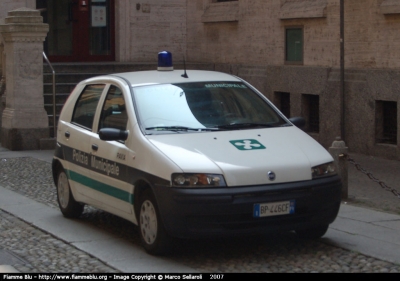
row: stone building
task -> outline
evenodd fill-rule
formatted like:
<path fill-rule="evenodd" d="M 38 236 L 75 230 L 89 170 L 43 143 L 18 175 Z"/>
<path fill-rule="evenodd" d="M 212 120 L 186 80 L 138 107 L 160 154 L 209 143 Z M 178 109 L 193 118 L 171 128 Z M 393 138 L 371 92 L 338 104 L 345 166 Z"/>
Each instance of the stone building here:
<path fill-rule="evenodd" d="M 40 10 L 44 19 L 50 26 L 44 49 L 52 62 L 124 62 L 146 64 L 152 69 L 158 52 L 165 49 L 173 53 L 175 61 L 181 63 L 184 57 L 190 68 L 213 69 L 238 75 L 253 84 L 271 100 L 288 116 L 304 116 L 307 121 L 306 131 L 327 148 L 337 136 L 342 134 L 351 151 L 371 155 L 400 160 L 400 117 L 398 113 L 400 108 L 399 88 L 400 80 L 400 0 L 343 0 L 344 6 L 344 100 L 341 95 L 340 0 L 126 0 L 0 0 L 0 18 L 6 17 L 6 12 L 23 6 Z"/>

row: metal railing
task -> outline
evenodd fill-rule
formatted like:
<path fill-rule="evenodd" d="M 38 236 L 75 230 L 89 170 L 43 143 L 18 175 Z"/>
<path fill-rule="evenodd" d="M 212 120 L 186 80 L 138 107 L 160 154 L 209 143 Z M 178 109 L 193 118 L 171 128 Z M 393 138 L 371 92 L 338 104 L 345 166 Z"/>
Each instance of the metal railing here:
<path fill-rule="evenodd" d="M 45 53 L 44 51 L 43 53 L 43 57 L 51 69 L 52 71 L 53 83 L 52 81 L 53 97 L 53 135 L 55 139 L 56 137 L 56 131 L 57 133 L 56 127 L 57 123 L 56 122 L 56 94 L 55 90 L 56 86 L 55 79 L 55 72 L 52 66 Z"/>

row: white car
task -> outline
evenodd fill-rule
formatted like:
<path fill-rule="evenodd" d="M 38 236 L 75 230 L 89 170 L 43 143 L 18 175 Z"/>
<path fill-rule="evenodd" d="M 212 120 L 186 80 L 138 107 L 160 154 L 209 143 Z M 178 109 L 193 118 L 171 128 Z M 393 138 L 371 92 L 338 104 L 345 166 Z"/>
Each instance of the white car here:
<path fill-rule="evenodd" d="M 341 198 L 341 181 L 336 173 L 332 157 L 322 146 L 296 126 L 305 122 L 302 118 L 287 119 L 265 97 L 246 81 L 228 74 L 210 71 L 184 70 L 173 70 L 170 52 L 160 52 L 159 57 L 159 70 L 114 74 L 90 78 L 78 84 L 64 106 L 59 119 L 57 135 L 57 145 L 52 166 L 61 212 L 66 217 L 80 217 L 86 203 L 126 219 L 139 226 L 142 243 L 146 251 L 151 254 L 161 254 L 169 251 L 171 237 L 184 238 L 257 234 L 294 230 L 300 237 L 317 238 L 323 236 L 338 214 Z"/>

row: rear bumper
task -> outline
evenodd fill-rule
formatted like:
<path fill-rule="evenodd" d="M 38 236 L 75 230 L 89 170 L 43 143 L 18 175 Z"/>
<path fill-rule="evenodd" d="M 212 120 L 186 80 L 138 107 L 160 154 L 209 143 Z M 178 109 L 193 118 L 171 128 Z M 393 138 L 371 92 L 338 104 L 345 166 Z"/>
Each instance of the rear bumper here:
<path fill-rule="evenodd" d="M 258 234 L 270 232 L 293 230 L 319 224 L 331 224 L 335 219 L 339 210 L 341 199 L 341 182 L 339 176 L 334 176 L 316 180 L 272 185 L 241 187 L 231 187 L 212 189 L 181 189 L 164 186 L 159 186 L 154 189 L 163 222 L 169 234 L 176 237 L 189 238 L 212 236 L 240 235 L 247 234 Z M 283 201 L 296 200 L 295 214 L 258 218 L 253 217 L 254 204 Z"/>

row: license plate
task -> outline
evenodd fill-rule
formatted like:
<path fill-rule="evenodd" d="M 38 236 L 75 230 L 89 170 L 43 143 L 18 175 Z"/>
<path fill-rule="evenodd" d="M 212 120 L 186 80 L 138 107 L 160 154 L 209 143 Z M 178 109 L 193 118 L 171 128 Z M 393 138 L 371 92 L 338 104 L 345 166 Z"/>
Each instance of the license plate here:
<path fill-rule="evenodd" d="M 253 216 L 256 217 L 262 217 L 273 216 L 289 214 L 294 214 L 295 212 L 295 200 L 291 200 L 289 201 L 274 202 L 266 203 L 255 204 L 253 210 Z"/>

